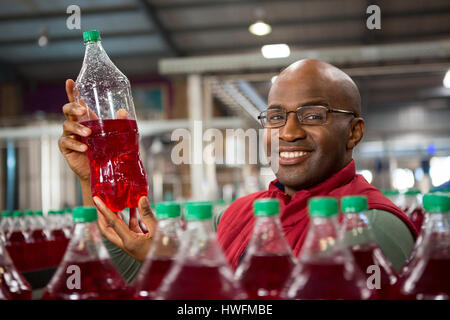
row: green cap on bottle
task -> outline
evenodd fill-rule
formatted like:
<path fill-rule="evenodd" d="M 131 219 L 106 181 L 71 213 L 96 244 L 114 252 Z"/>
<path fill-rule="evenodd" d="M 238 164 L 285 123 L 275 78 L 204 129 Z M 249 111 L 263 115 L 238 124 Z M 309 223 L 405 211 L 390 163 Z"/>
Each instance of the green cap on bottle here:
<path fill-rule="evenodd" d="M 366 196 L 346 196 L 341 198 L 341 211 L 344 213 L 357 213 L 365 211 L 368 209 L 367 198 Z"/>
<path fill-rule="evenodd" d="M 179 204 L 175 202 L 164 202 L 156 204 L 156 215 L 159 220 L 164 219 L 172 218 L 176 218 L 180 216 L 180 204 Z"/>
<path fill-rule="evenodd" d="M 332 217 L 338 213 L 338 202 L 336 198 L 330 197 L 312 197 L 308 203 L 310 216 L 315 217 Z"/>
<path fill-rule="evenodd" d="M 412 189 L 408 190 L 403 194 L 408 195 L 417 195 L 421 194 L 420 190 L 416 189 Z"/>
<path fill-rule="evenodd" d="M 75 207 L 73 210 L 73 221 L 76 223 L 83 223 L 92 222 L 97 220 L 97 210 L 95 207 L 81 206 L 79 207 Z"/>
<path fill-rule="evenodd" d="M 426 212 L 436 213 L 449 212 L 450 210 L 450 197 L 444 194 L 432 193 L 428 193 L 423 196 L 423 206 Z"/>
<path fill-rule="evenodd" d="M 33 213 L 37 216 L 43 216 L 43 212 L 40 210 L 36 211 Z"/>
<path fill-rule="evenodd" d="M 13 211 L 13 217 L 23 217 L 23 212 L 18 210 L 14 210 L 16 211 Z"/>
<path fill-rule="evenodd" d="M 12 216 L 12 212 L 8 210 L 3 210 L 1 216 L 4 217 L 10 217 Z"/>
<path fill-rule="evenodd" d="M 84 43 L 93 43 L 98 41 L 101 39 L 100 34 L 101 33 L 97 30 L 88 30 L 83 33 L 83 39 Z"/>
<path fill-rule="evenodd" d="M 60 215 L 64 214 L 64 211 L 60 209 L 58 210 L 54 210 L 54 214 Z"/>
<path fill-rule="evenodd" d="M 382 193 L 386 196 L 391 196 L 398 195 L 400 194 L 398 190 L 381 190 Z"/>
<path fill-rule="evenodd" d="M 185 219 L 188 220 L 204 220 L 211 219 L 212 217 L 212 205 L 210 202 L 206 201 L 204 202 L 190 202 L 186 204 L 185 205 Z"/>
<path fill-rule="evenodd" d="M 254 210 L 254 215 L 257 216 L 271 216 L 278 215 L 279 213 L 279 200 L 276 199 L 266 198 L 264 199 L 255 200 L 253 204 Z"/>
<path fill-rule="evenodd" d="M 25 216 L 33 216 L 34 215 L 33 211 L 29 210 L 27 210 L 24 212 Z"/>

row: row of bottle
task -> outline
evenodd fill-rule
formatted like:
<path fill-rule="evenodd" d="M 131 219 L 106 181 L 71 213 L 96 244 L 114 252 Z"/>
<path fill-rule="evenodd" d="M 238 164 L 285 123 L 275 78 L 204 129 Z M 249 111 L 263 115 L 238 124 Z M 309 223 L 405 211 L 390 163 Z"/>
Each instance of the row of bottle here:
<path fill-rule="evenodd" d="M 299 258 L 294 257 L 284 236 L 279 218 L 279 202 L 274 199 L 260 199 L 254 203 L 255 224 L 254 231 L 244 258 L 233 275 L 217 242 L 211 225 L 212 207 L 210 203 L 188 203 L 185 208 L 186 230 L 182 232 L 180 226 L 180 206 L 175 203 L 160 203 L 156 209 L 158 223 L 150 252 L 131 286 L 126 284 L 114 267 L 104 246 L 95 222 L 97 215 L 95 208 L 79 207 L 74 210 L 73 218 L 76 223 L 72 239 L 61 264 L 45 291 L 43 299 L 280 299 L 449 299 L 450 291 L 447 274 L 450 258 L 450 197 L 439 194 L 424 195 L 424 205 L 427 217 L 424 230 L 415 247 L 413 257 L 407 265 L 403 278 L 397 275 L 375 241 L 367 217 L 367 199 L 359 196 L 341 198 L 341 210 L 345 216 L 340 227 L 337 221 L 338 201 L 333 198 L 312 198 L 309 202 L 310 226 Z"/>
<path fill-rule="evenodd" d="M 44 217 L 42 211 L 32 211 L 28 210 L 24 212 L 20 211 L 3 211 L 0 223 L 0 236 L 10 256 L 17 268 L 21 272 L 42 269 L 59 265 L 69 241 L 73 226 L 72 219 L 70 211 L 57 210 L 48 212 L 48 215 Z"/>

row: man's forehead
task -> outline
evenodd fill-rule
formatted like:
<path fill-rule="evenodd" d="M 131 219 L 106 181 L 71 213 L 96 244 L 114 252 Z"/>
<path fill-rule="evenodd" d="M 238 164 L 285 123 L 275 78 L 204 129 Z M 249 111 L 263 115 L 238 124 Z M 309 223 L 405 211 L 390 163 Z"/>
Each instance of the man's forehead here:
<path fill-rule="evenodd" d="M 278 82 L 274 84 L 269 93 L 268 100 L 268 105 L 275 104 L 298 104 L 298 105 L 315 101 L 326 102 L 328 103 L 331 98 L 329 86 L 323 85 L 323 82 L 319 81 L 313 81 L 310 79 L 304 82 L 296 82 L 291 80 Z"/>

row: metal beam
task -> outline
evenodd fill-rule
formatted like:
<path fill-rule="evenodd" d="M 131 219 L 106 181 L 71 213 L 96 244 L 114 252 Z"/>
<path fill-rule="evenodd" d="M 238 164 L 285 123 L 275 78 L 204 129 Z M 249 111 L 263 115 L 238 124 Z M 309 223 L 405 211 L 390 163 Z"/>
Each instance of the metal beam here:
<path fill-rule="evenodd" d="M 156 30 L 161 36 L 165 42 L 170 51 L 177 56 L 183 56 L 184 54 L 177 46 L 171 37 L 169 32 L 164 25 L 158 15 L 156 8 L 146 0 L 137 0 L 140 8 L 145 11 L 147 17 L 154 26 Z"/>
<path fill-rule="evenodd" d="M 311 58 L 320 59 L 332 63 L 340 65 L 345 64 L 368 63 L 378 63 L 407 60 L 409 61 L 425 59 L 449 59 L 450 55 L 450 39 L 437 41 L 418 42 L 395 44 L 386 44 L 362 46 L 350 46 L 303 50 L 293 50 L 288 58 L 272 59 L 265 59 L 260 53 L 217 55 L 197 57 L 162 59 L 159 62 L 159 72 L 162 74 L 182 74 L 216 72 L 226 72 L 244 70 L 249 71 L 256 70 L 281 69 L 298 60 L 306 58 Z"/>
<path fill-rule="evenodd" d="M 155 3 L 154 6 L 159 10 L 183 10 L 203 8 L 210 8 L 230 6 L 234 7 L 238 6 L 247 5 L 261 5 L 265 3 L 269 3 L 273 4 L 275 2 L 272 0 L 225 0 L 203 1 L 194 1 L 181 3 L 177 1 L 168 3 L 166 2 Z M 304 2 L 318 2 L 315 0 L 277 0 L 276 3 L 283 2 L 285 3 L 294 2 L 298 3 L 299 1 Z"/>
<path fill-rule="evenodd" d="M 40 20 L 48 18 L 67 18 L 67 14 L 65 8 L 60 10 L 42 11 L 27 13 L 14 14 L 0 15 L 0 22 L 13 21 L 31 20 L 34 19 Z M 82 16 L 91 15 L 99 15 L 113 13 L 117 13 L 136 12 L 139 7 L 132 5 L 121 5 L 119 6 L 102 7 L 88 8 L 82 8 L 81 14 Z"/>
<path fill-rule="evenodd" d="M 298 26 L 299 27 L 313 25 L 346 22 L 355 22 L 360 23 L 365 27 L 364 22 L 368 15 L 363 12 L 360 14 L 327 16 L 307 17 L 300 17 L 296 19 L 286 19 L 272 20 L 268 18 L 264 19 L 264 21 L 271 25 L 273 28 Z M 199 32 L 207 32 L 232 31 L 247 30 L 249 26 L 249 22 L 243 22 L 241 23 L 221 24 L 201 26 L 185 26 L 168 29 L 173 33 L 180 34 Z M 398 19 L 403 18 L 418 17 L 422 18 L 427 15 L 441 15 L 450 13 L 450 6 L 444 7 L 409 11 L 395 12 L 391 13 L 387 12 L 382 14 L 383 21 L 391 19 Z"/>

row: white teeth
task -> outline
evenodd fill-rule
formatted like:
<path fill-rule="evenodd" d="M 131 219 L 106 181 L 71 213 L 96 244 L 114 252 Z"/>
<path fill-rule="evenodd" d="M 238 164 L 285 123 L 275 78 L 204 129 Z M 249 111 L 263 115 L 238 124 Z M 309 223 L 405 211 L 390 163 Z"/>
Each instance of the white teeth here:
<path fill-rule="evenodd" d="M 307 152 L 299 151 L 295 151 L 293 152 L 280 152 L 280 157 L 283 158 L 295 158 L 300 157 L 307 154 Z"/>

